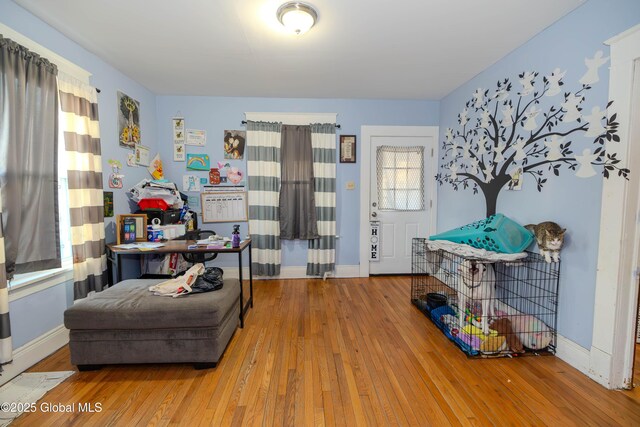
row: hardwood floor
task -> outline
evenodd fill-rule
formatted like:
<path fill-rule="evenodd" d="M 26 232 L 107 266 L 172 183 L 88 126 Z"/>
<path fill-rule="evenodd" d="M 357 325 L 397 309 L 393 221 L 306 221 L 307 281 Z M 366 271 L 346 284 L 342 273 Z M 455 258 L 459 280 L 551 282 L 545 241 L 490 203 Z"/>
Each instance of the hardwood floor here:
<path fill-rule="evenodd" d="M 296 425 L 554 425 L 640 425 L 640 393 L 607 390 L 555 357 L 527 357 L 511 359 L 470 360 L 410 303 L 410 277 L 380 277 L 367 279 L 255 281 L 255 307 L 249 311 L 244 329 L 238 329 L 217 368 L 197 372 L 189 365 L 108 366 L 99 371 L 77 373 L 46 395 L 40 402 L 65 404 L 100 403 L 103 411 L 96 413 L 45 413 L 40 411 L 21 416 L 13 425 L 141 425 Z M 73 370 L 66 346 L 34 367 L 32 371 Z"/>

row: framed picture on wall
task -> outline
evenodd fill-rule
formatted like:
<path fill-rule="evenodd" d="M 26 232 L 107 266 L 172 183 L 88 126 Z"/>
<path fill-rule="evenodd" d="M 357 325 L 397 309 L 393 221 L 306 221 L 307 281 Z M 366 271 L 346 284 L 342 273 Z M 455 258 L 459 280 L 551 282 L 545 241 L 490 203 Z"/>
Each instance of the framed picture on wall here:
<path fill-rule="evenodd" d="M 340 135 L 340 163 L 356 163 L 356 135 Z"/>
<path fill-rule="evenodd" d="M 118 114 L 118 121 L 119 143 L 121 147 L 128 148 L 134 148 L 136 144 L 141 144 L 140 119 L 140 102 L 134 99 L 120 91 L 117 92 Z"/>
<path fill-rule="evenodd" d="M 143 242 L 147 241 L 147 214 L 125 214 L 123 215 L 117 215 L 116 220 L 116 228 L 117 244 L 139 242 Z"/>
<path fill-rule="evenodd" d="M 111 191 L 104 191 L 103 193 L 104 205 L 104 217 L 113 217 L 114 215 L 114 206 L 113 201 L 114 193 Z"/>
<path fill-rule="evenodd" d="M 150 151 L 148 147 L 138 144 L 137 144 L 134 151 L 135 157 L 135 164 L 142 166 L 150 166 Z"/>

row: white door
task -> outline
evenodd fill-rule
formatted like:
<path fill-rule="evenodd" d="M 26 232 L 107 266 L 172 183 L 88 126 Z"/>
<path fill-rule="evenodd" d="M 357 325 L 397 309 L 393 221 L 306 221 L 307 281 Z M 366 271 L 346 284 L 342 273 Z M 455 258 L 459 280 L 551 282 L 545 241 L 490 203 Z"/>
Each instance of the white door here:
<path fill-rule="evenodd" d="M 369 274 L 405 274 L 411 272 L 411 261 L 412 241 L 413 237 L 426 237 L 434 232 L 430 228 L 436 213 L 432 212 L 435 193 L 434 175 L 435 153 L 437 142 L 437 133 L 434 128 L 420 127 L 387 127 L 387 132 L 374 132 L 363 143 L 369 145 L 368 162 L 369 183 L 368 194 L 368 215 L 369 229 L 372 221 L 378 221 L 378 237 L 371 239 L 371 232 L 367 233 L 370 246 L 372 241 L 377 243 L 376 261 L 369 246 Z"/>

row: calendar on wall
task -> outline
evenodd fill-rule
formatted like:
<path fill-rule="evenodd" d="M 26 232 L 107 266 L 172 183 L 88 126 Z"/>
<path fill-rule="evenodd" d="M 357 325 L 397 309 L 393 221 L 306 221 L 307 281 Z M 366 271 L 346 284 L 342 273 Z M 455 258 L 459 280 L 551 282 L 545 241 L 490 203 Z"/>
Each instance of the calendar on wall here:
<path fill-rule="evenodd" d="M 247 192 L 213 192 L 211 193 L 201 193 L 201 199 L 202 221 L 205 223 L 221 222 L 248 221 L 247 204 Z"/>

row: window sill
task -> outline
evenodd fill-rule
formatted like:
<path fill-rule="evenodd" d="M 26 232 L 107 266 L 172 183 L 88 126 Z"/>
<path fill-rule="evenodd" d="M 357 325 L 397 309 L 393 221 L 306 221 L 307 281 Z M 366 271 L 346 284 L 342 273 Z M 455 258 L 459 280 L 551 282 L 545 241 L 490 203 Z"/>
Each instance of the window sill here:
<path fill-rule="evenodd" d="M 72 263 L 63 261 L 61 268 L 54 269 L 19 275 L 20 277 L 11 281 L 9 288 L 9 302 L 14 301 L 63 283 L 73 279 L 73 268 Z"/>

